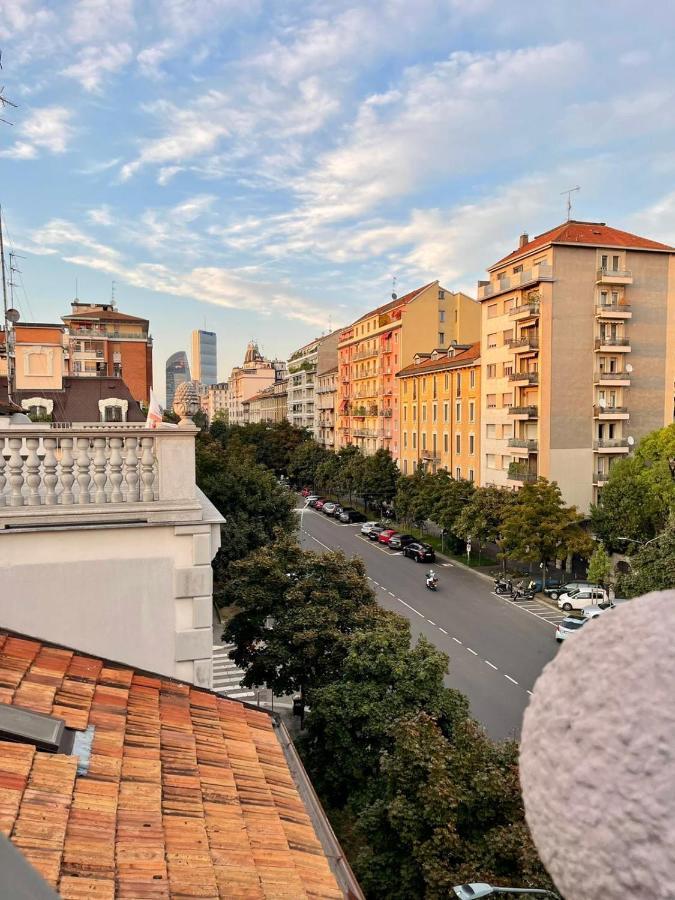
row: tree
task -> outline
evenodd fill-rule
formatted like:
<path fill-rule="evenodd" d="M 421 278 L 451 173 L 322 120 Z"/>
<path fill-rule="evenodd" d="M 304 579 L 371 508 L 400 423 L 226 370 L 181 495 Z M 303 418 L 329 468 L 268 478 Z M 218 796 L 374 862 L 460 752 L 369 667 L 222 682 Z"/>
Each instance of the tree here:
<path fill-rule="evenodd" d="M 350 504 L 354 494 L 358 493 L 362 482 L 362 470 L 364 463 L 364 456 L 358 448 L 351 445 L 340 450 L 338 456 L 340 460 L 340 471 L 338 481 L 339 487 L 337 492 L 341 495 L 347 494 Z"/>
<path fill-rule="evenodd" d="M 650 540 L 664 528 L 671 510 L 675 509 L 675 480 L 672 476 L 669 460 L 675 458 L 675 424 L 646 435 L 640 442 L 633 455 L 612 465 L 607 483 L 602 489 L 599 503 L 591 508 L 591 522 L 594 532 L 599 536 L 610 551 L 622 549 L 626 545 L 619 539 L 627 537 L 639 541 Z"/>
<path fill-rule="evenodd" d="M 606 585 L 611 574 L 612 568 L 609 556 L 601 542 L 596 547 L 589 561 L 588 571 L 587 575 L 589 581 L 602 587 Z"/>
<path fill-rule="evenodd" d="M 484 545 L 488 543 L 495 543 L 501 550 L 502 536 L 502 526 L 507 513 L 515 501 L 516 495 L 512 490 L 491 486 L 477 488 L 463 508 L 455 521 L 454 528 L 456 534 L 465 540 L 470 539 L 477 544 L 479 553 Z"/>
<path fill-rule="evenodd" d="M 330 452 L 313 440 L 308 440 L 298 445 L 291 454 L 287 469 L 289 478 L 299 486 L 310 485 L 314 488 L 317 470 L 321 464 L 325 462 Z"/>
<path fill-rule="evenodd" d="M 663 531 L 647 544 L 639 549 L 631 559 L 631 572 L 621 577 L 618 586 L 620 592 L 630 597 L 639 596 L 651 591 L 671 589 L 675 588 L 675 510 L 670 516 Z"/>
<path fill-rule="evenodd" d="M 402 521 L 420 527 L 430 518 L 433 509 L 434 495 L 430 482 L 433 476 L 420 468 L 411 476 L 403 477 L 399 479 L 394 503 L 398 518 Z"/>
<path fill-rule="evenodd" d="M 444 470 L 431 476 L 430 483 L 432 499 L 431 520 L 447 532 L 450 538 L 450 546 L 458 553 L 463 547 L 457 539 L 456 522 L 460 514 L 471 498 L 475 490 L 473 483 L 463 479 L 457 480 L 453 478 Z"/>
<path fill-rule="evenodd" d="M 297 518 L 294 512 L 294 498 L 279 485 L 271 472 L 253 461 L 250 454 L 224 450 L 221 445 L 207 434 L 199 433 L 196 440 L 196 474 L 197 484 L 227 521 L 221 527 L 221 546 L 213 563 L 214 573 L 214 592 L 217 602 L 222 603 L 222 594 L 229 565 L 257 548 L 269 543 L 278 528 L 292 534 L 297 527 Z"/>
<path fill-rule="evenodd" d="M 383 503 L 391 501 L 394 497 L 399 476 L 399 470 L 389 451 L 381 448 L 372 455 L 364 458 L 360 471 L 360 481 L 358 489 L 366 505 L 373 504 L 379 509 Z"/>
<path fill-rule="evenodd" d="M 341 552 L 320 554 L 301 550 L 293 538 L 279 536 L 275 544 L 263 548 L 232 566 L 225 596 L 238 610 L 226 627 L 225 638 L 234 642 L 233 660 L 246 671 L 244 682 L 248 685 L 267 685 L 279 694 L 298 691 L 311 697 L 314 689 L 339 678 L 350 639 L 356 629 L 364 627 L 381 614 L 366 580 L 363 562 L 358 557 L 348 561 Z"/>
<path fill-rule="evenodd" d="M 307 431 L 293 426 L 287 421 L 272 424 L 260 423 L 242 425 L 231 425 L 219 420 L 213 422 L 210 430 L 211 436 L 218 440 L 224 449 L 238 451 L 248 448 L 254 461 L 265 466 L 277 475 L 287 475 L 291 456 L 297 446 L 312 439 Z"/>
<path fill-rule="evenodd" d="M 514 504 L 507 511 L 502 530 L 504 553 L 515 559 L 540 563 L 542 567 L 542 582 L 545 587 L 546 567 L 549 562 L 565 558 L 573 552 L 587 557 L 592 551 L 592 537 L 581 527 L 582 517 L 574 506 L 565 507 L 560 489 L 556 482 L 550 482 L 540 477 L 536 483 L 526 484 L 517 492 Z"/>
<path fill-rule="evenodd" d="M 204 411 L 200 409 L 194 415 L 192 419 L 196 427 L 197 427 L 202 431 L 208 431 L 209 427 L 208 417 Z"/>
<path fill-rule="evenodd" d="M 317 490 L 339 497 L 341 485 L 340 481 L 341 471 L 341 464 L 338 455 L 334 453 L 328 453 L 324 461 L 319 464 L 316 469 L 314 483 Z"/>

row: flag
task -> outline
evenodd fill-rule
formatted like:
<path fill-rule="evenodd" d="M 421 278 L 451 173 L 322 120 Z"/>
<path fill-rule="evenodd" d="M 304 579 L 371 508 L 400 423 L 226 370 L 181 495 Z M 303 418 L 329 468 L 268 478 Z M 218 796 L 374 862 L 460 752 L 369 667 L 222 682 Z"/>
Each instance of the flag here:
<path fill-rule="evenodd" d="M 156 428 L 162 423 L 163 411 L 151 387 L 150 392 L 150 400 L 146 422 L 146 428 Z"/>

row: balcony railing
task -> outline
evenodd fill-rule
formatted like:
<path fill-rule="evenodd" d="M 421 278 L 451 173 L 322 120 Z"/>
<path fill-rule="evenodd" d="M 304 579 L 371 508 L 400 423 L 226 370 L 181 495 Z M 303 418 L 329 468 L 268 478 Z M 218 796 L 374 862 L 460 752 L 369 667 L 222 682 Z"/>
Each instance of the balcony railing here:
<path fill-rule="evenodd" d="M 524 271 L 507 276 L 494 283 L 489 283 L 479 284 L 478 291 L 478 299 L 482 300 L 501 293 L 519 288 L 523 288 L 544 281 L 553 281 L 552 267 L 547 264 L 540 264 L 540 265 Z"/>
<path fill-rule="evenodd" d="M 602 267 L 597 270 L 597 281 L 602 283 L 619 284 L 628 284 L 632 283 L 633 279 L 631 270 L 614 269 L 606 267 Z"/>
<path fill-rule="evenodd" d="M 598 372 L 594 373 L 594 380 L 596 383 L 600 381 L 622 382 L 620 381 L 630 382 L 631 374 L 624 371 L 622 372 Z"/>
<path fill-rule="evenodd" d="M 121 519 L 145 521 L 165 517 L 167 510 L 182 511 L 178 518 L 194 519 L 189 510 L 200 509 L 194 475 L 195 443 L 195 427 L 146 429 L 142 425 L 109 423 L 79 424 L 58 423 L 54 429 L 48 424 L 0 426 L 0 527 L 26 527 L 47 522 L 51 524 Z"/>
<path fill-rule="evenodd" d="M 596 315 L 601 317 L 616 318 L 628 318 L 632 317 L 632 309 L 631 305 L 627 303 L 618 302 L 616 303 L 601 303 L 596 305 Z"/>
<path fill-rule="evenodd" d="M 630 446 L 627 439 L 621 438 L 616 438 L 614 439 L 599 439 L 594 441 L 593 444 L 594 449 L 598 450 L 609 449 L 629 449 Z"/>
<path fill-rule="evenodd" d="M 631 342 L 629 338 L 624 337 L 603 336 L 595 339 L 595 349 L 597 350 L 606 347 L 629 347 Z"/>
<path fill-rule="evenodd" d="M 377 437 L 377 432 L 375 429 L 359 428 L 355 428 L 352 433 L 356 437 Z"/>
<path fill-rule="evenodd" d="M 593 485 L 601 485 L 606 483 L 609 479 L 609 473 L 602 471 L 598 471 L 593 474 Z"/>
<path fill-rule="evenodd" d="M 629 412 L 628 408 L 623 406 L 609 406 L 595 405 L 593 409 L 594 417 L 602 418 L 603 417 L 610 418 L 615 417 L 624 418 L 628 418 Z"/>
<path fill-rule="evenodd" d="M 535 483 L 537 480 L 537 473 L 530 470 L 522 464 L 518 463 L 511 463 L 510 462 L 506 479 L 523 483 Z"/>
<path fill-rule="evenodd" d="M 510 438 L 508 441 L 508 447 L 515 448 L 525 449 L 531 452 L 537 452 L 538 448 L 538 439 L 530 439 Z"/>
<path fill-rule="evenodd" d="M 509 415 L 520 416 L 525 416 L 528 418 L 533 419 L 538 417 L 538 407 L 535 405 L 531 405 L 527 406 L 513 406 L 509 407 L 508 412 Z"/>
<path fill-rule="evenodd" d="M 376 348 L 371 350 L 363 350 L 359 351 L 352 356 L 352 360 L 358 360 L 375 357 L 379 354 Z"/>
<path fill-rule="evenodd" d="M 533 301 L 510 308 L 509 315 L 513 317 L 518 316 L 528 317 L 533 316 L 538 316 L 540 312 L 540 301 Z"/>
<path fill-rule="evenodd" d="M 539 382 L 539 372 L 516 372 L 509 375 L 509 380 L 513 382 L 525 382 L 531 385 L 537 385 Z"/>
<path fill-rule="evenodd" d="M 507 342 L 508 347 L 513 350 L 526 349 L 538 349 L 539 345 L 539 339 L 537 334 L 529 335 L 526 334 L 516 339 L 512 339 Z"/>

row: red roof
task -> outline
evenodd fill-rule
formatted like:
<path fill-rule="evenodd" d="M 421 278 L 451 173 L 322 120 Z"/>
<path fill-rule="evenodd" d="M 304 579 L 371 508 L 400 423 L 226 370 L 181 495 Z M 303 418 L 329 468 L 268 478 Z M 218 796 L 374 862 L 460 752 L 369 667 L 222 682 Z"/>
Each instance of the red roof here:
<path fill-rule="evenodd" d="M 149 323 L 148 319 L 142 318 L 119 312 L 115 310 L 92 310 L 74 313 L 61 317 L 65 323 L 72 320 L 77 321 L 115 321 Z"/>
<path fill-rule="evenodd" d="M 480 342 L 473 342 L 469 348 L 451 357 L 443 355 L 435 359 L 426 359 L 419 363 L 410 365 L 397 373 L 397 376 L 408 377 L 420 373 L 440 371 L 454 368 L 458 368 L 477 361 L 480 357 Z"/>
<path fill-rule="evenodd" d="M 405 305 L 414 299 L 420 294 L 433 285 L 439 283 L 436 281 L 427 284 L 407 294 L 392 300 L 386 304 L 368 312 L 355 321 L 353 325 L 373 315 L 381 314 L 397 307 Z"/>
<path fill-rule="evenodd" d="M 551 244 L 578 244 L 590 246 L 611 247 L 640 250 L 650 250 L 668 252 L 675 252 L 673 247 L 608 226 L 604 223 L 586 222 L 570 220 L 536 237 L 523 246 L 515 250 L 491 266 L 488 271 Z"/>

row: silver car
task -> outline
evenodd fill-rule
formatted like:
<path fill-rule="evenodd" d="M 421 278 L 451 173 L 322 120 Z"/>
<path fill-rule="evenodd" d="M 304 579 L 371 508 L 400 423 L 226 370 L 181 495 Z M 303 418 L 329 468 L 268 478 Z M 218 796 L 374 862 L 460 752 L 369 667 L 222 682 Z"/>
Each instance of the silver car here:
<path fill-rule="evenodd" d="M 362 524 L 361 529 L 361 534 L 368 535 L 373 528 L 382 524 L 376 521 L 369 521 Z"/>
<path fill-rule="evenodd" d="M 581 629 L 591 619 L 586 617 L 576 616 L 567 616 L 557 625 L 555 637 L 557 642 L 560 643 L 570 635 Z"/>

